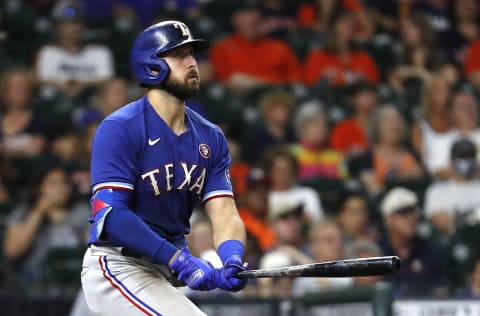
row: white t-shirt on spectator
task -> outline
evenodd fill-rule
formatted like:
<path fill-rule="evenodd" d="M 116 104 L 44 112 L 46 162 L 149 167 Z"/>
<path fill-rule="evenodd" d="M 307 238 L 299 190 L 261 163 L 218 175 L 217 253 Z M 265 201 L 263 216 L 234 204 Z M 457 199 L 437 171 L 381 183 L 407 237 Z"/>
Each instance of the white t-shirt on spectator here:
<path fill-rule="evenodd" d="M 51 45 L 45 45 L 39 52 L 37 62 L 37 75 L 40 80 L 63 82 L 71 80 L 81 82 L 85 82 L 110 79 L 114 73 L 113 58 L 111 52 L 107 47 L 96 45 L 87 45 L 78 52 L 75 53 L 69 52 L 60 47 Z"/>
<path fill-rule="evenodd" d="M 429 217 L 440 211 L 454 212 L 461 214 L 468 212 L 476 208 L 480 208 L 480 180 L 475 180 L 464 182 L 448 181 L 444 181 L 435 183 L 428 187 L 425 198 L 425 215 Z"/>
<path fill-rule="evenodd" d="M 424 165 L 430 174 L 432 174 L 439 169 L 448 168 L 450 164 L 450 153 L 451 147 L 454 141 L 459 135 L 457 131 L 453 129 L 445 132 L 440 132 L 434 131 L 426 121 L 422 119 L 420 126 L 422 133 L 423 150 L 422 155 Z"/>
<path fill-rule="evenodd" d="M 286 191 L 270 191 L 268 198 L 269 209 L 284 208 L 288 205 L 293 207 L 303 204 L 305 214 L 312 220 L 316 222 L 320 221 L 323 218 L 324 214 L 319 197 L 316 191 L 312 188 L 299 186 L 296 186 Z"/>

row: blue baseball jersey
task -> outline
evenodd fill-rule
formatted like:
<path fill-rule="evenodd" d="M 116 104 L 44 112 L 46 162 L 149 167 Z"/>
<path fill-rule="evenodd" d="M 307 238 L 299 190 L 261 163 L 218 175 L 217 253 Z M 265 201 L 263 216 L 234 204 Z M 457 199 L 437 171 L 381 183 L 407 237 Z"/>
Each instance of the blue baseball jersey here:
<path fill-rule="evenodd" d="M 121 108 L 102 121 L 95 134 L 92 147 L 91 175 L 93 192 L 103 189 L 128 190 L 132 192 L 129 207 L 134 212 L 157 234 L 178 246 L 186 244 L 184 235 L 190 232 L 189 220 L 194 207 L 200 201 L 204 202 L 212 198 L 224 196 L 233 197 L 229 174 L 230 157 L 226 140 L 221 130 L 186 106 L 185 117 L 186 131 L 180 135 L 175 134 L 149 103 L 146 96 Z M 92 215 L 90 219 L 92 225 L 89 243 L 102 244 L 98 237 L 99 223 L 95 222 Z"/>

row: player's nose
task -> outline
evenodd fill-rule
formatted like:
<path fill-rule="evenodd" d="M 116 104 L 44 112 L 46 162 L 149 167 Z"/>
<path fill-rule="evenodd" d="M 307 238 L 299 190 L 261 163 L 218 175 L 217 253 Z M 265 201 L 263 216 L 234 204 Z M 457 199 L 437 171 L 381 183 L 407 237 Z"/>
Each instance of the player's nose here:
<path fill-rule="evenodd" d="M 189 69 L 198 67 L 197 66 L 197 61 L 194 55 L 195 54 L 188 54 L 185 61 L 187 66 Z"/>

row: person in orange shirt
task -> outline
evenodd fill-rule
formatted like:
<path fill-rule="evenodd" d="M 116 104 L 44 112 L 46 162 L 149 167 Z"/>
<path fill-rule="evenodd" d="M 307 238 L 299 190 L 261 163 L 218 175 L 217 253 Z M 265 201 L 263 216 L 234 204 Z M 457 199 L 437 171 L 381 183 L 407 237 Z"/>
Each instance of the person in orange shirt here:
<path fill-rule="evenodd" d="M 247 233 L 258 245 L 262 251 L 267 251 L 275 245 L 276 239 L 268 218 L 268 192 L 269 188 L 268 181 L 262 169 L 254 168 L 250 170 L 247 176 L 247 188 L 241 199 L 243 207 L 239 207 L 239 214 L 246 227 Z"/>
<path fill-rule="evenodd" d="M 234 91 L 243 92 L 255 87 L 271 84 L 287 84 L 301 81 L 300 65 L 294 53 L 287 44 L 281 41 L 268 38 L 262 34 L 260 26 L 261 14 L 257 7 L 248 4 L 242 1 L 235 1 L 235 7 L 230 19 L 234 31 L 232 35 L 214 44 L 210 52 L 210 60 L 212 64 L 215 79 L 225 84 Z"/>
<path fill-rule="evenodd" d="M 378 186 L 383 188 L 388 180 L 418 179 L 424 176 L 424 173 L 420 163 L 408 149 L 404 146 L 407 136 L 407 125 L 403 116 L 393 105 L 385 105 L 379 110 L 376 124 L 375 125 L 377 142 L 373 148 L 373 170 Z"/>
<path fill-rule="evenodd" d="M 326 81 L 330 86 L 339 87 L 354 83 L 360 80 L 365 80 L 375 84 L 379 82 L 379 72 L 375 63 L 371 56 L 367 52 L 353 50 L 352 45 L 352 41 L 354 34 L 354 20 L 351 11 L 344 10 L 332 15 L 330 21 L 327 25 L 323 49 L 314 49 L 307 55 L 304 70 L 304 82 L 308 85 L 314 85 L 322 81 Z"/>

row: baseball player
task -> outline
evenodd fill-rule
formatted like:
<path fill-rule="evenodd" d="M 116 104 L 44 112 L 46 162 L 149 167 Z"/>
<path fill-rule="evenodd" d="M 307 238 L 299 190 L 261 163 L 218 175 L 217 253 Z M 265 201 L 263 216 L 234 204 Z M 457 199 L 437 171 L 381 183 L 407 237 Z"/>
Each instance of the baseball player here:
<path fill-rule="evenodd" d="M 187 26 L 180 21 L 166 21 L 151 26 L 140 33 L 134 43 L 131 53 L 133 68 L 140 85 L 147 88 L 145 96 L 121 108 L 106 118 L 99 126 L 93 141 L 91 169 L 93 194 L 89 248 L 85 253 L 81 278 L 82 286 L 88 306 L 95 315 L 205 315 L 174 286 L 182 283 L 195 290 L 209 290 L 219 288 L 228 291 L 239 291 L 246 285 L 246 281 L 235 277 L 237 273 L 245 269 L 243 261 L 245 237 L 245 229 L 236 209 L 228 170 L 230 162 L 226 139 L 221 130 L 184 105 L 185 100 L 199 91 L 200 82 L 195 53 L 208 48 L 208 42 L 193 38 Z M 208 262 L 190 254 L 185 237 L 189 232 L 189 221 L 193 208 L 198 202 L 202 202 L 213 227 L 214 244 L 224 268 L 216 269 Z"/>

